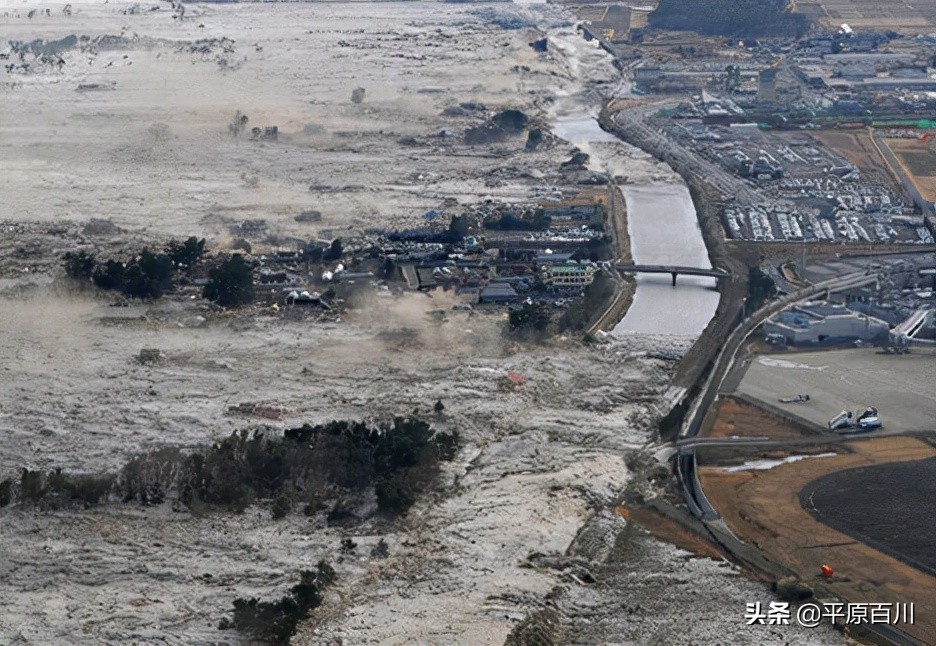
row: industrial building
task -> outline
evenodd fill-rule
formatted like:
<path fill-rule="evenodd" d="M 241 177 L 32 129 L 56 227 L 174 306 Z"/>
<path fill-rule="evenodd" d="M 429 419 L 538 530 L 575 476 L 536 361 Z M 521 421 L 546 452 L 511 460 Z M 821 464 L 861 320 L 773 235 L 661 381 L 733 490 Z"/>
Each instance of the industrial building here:
<path fill-rule="evenodd" d="M 764 323 L 764 331 L 769 339 L 778 339 L 781 335 L 787 345 L 808 345 L 831 344 L 856 340 L 872 341 L 886 337 L 890 329 L 886 322 L 871 316 L 854 312 L 843 306 L 822 302 L 810 302 L 779 313 Z"/>
<path fill-rule="evenodd" d="M 507 303 L 517 301 L 520 297 L 512 286 L 506 283 L 492 283 L 481 289 L 479 296 L 479 303 Z"/>

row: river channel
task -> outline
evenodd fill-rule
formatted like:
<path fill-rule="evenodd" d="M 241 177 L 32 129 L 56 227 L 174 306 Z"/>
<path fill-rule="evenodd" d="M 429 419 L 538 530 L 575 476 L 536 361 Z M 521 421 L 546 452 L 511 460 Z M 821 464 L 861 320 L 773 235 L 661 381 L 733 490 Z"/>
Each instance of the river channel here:
<path fill-rule="evenodd" d="M 625 183 L 619 185 L 625 197 L 632 256 L 636 264 L 676 265 L 710 268 L 711 266 L 688 189 L 684 183 Z M 613 332 L 617 337 L 635 333 L 694 337 L 700 335 L 714 314 L 719 300 L 715 278 L 680 276 L 674 288 L 669 274 L 639 274 L 632 304 Z M 555 135 L 574 144 L 591 155 L 591 168 L 604 171 L 613 176 L 630 176 L 634 165 L 652 163 L 634 155 L 633 148 L 601 129 L 595 118 L 586 114 L 575 114 L 556 118 L 553 127 Z"/>

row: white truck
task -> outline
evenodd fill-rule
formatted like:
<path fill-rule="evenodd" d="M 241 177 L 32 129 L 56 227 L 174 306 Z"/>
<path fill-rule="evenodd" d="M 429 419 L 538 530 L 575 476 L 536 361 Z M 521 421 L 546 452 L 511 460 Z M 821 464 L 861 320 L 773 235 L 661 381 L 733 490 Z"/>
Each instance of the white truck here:
<path fill-rule="evenodd" d="M 876 407 L 869 407 L 856 416 L 850 411 L 844 410 L 829 421 L 828 426 L 830 430 L 839 431 L 843 433 L 852 433 L 864 431 L 868 431 L 882 427 L 882 423 Z"/>

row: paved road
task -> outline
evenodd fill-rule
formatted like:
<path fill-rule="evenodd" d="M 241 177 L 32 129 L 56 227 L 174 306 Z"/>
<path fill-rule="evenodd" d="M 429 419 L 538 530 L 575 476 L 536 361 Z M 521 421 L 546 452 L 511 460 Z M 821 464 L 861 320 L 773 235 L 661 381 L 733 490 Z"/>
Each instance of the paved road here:
<path fill-rule="evenodd" d="M 741 447 L 776 448 L 789 448 L 814 445 L 838 444 L 860 439 L 868 439 L 882 437 L 907 436 L 931 436 L 936 437 L 936 431 L 928 431 L 910 432 L 899 430 L 878 429 L 873 431 L 852 433 L 840 433 L 830 432 L 817 436 L 810 436 L 780 439 L 765 437 L 700 437 L 683 438 L 672 443 L 665 445 L 660 448 L 667 448 L 671 447 L 683 450 L 705 447 Z"/>
<path fill-rule="evenodd" d="M 863 272 L 857 272 L 819 283 L 787 295 L 761 308 L 748 317 L 731 333 L 718 356 L 707 380 L 702 393 L 697 399 L 684 423 L 681 436 L 696 436 L 702 427 L 703 421 L 715 400 L 725 378 L 734 362 L 738 350 L 749 335 L 768 318 L 794 304 L 814 297 L 825 292 L 839 291 L 875 282 L 879 279 L 876 274 L 867 274 Z"/>
<path fill-rule="evenodd" d="M 785 296 L 759 309 L 743 321 L 729 336 L 722 350 L 718 355 L 701 394 L 695 401 L 684 423 L 680 439 L 688 441 L 705 441 L 696 437 L 710 411 L 714 410 L 713 404 L 743 342 L 758 326 L 771 316 L 794 304 L 828 291 L 836 291 L 864 285 L 878 280 L 878 275 L 856 272 L 811 286 Z M 694 514 L 707 525 L 722 518 L 708 501 L 698 479 L 695 453 L 690 445 L 678 452 L 677 473 L 687 504 Z M 718 535 L 710 528 L 718 541 L 730 551 L 737 552 L 744 543 L 735 537 L 726 537 L 727 528 L 718 524 Z M 765 440 L 776 442 L 778 446 L 787 446 L 799 440 Z M 727 445 L 750 441 L 743 438 L 727 438 Z M 836 439 L 821 437 L 826 442 Z"/>

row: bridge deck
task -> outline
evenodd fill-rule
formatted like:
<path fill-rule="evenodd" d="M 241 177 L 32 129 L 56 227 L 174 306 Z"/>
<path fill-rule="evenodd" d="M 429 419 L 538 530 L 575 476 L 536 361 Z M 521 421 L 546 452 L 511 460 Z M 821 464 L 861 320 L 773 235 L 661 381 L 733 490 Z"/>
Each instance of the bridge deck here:
<path fill-rule="evenodd" d="M 673 287 L 676 285 L 676 279 L 678 275 L 708 276 L 709 277 L 722 278 L 730 275 L 729 271 L 719 268 L 710 268 L 692 267 L 669 265 L 632 265 L 618 264 L 617 267 L 619 271 L 630 273 L 658 273 L 671 274 Z"/>
<path fill-rule="evenodd" d="M 720 268 L 708 268 L 668 265 L 630 265 L 620 264 L 616 267 L 622 271 L 626 272 L 645 273 L 672 273 L 690 275 L 697 275 L 719 277 L 728 276 L 729 272 Z"/>

